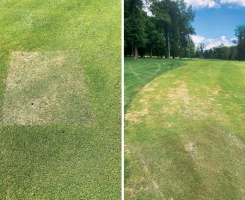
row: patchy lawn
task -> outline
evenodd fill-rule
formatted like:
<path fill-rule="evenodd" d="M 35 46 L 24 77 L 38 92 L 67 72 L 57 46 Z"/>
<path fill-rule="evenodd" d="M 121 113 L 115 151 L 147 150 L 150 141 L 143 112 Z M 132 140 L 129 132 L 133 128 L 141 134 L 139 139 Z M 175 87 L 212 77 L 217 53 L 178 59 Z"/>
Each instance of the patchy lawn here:
<path fill-rule="evenodd" d="M 126 177 L 125 196 L 128 199 L 231 199 L 242 199 L 245 195 L 245 137 L 244 133 L 245 107 L 245 83 L 244 79 L 245 71 L 245 62 L 209 60 L 201 60 L 195 61 L 185 60 L 187 65 L 164 73 L 149 83 L 139 92 L 125 116 L 125 154 L 127 161 L 128 176 Z"/>

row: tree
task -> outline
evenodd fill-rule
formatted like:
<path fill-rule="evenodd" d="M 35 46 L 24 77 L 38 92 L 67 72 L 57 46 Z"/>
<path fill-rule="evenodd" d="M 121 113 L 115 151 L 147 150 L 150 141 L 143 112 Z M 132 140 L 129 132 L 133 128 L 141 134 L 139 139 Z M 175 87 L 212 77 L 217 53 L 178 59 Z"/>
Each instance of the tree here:
<path fill-rule="evenodd" d="M 165 38 L 163 32 L 165 32 L 161 29 L 162 30 L 157 30 L 156 27 L 156 25 L 154 17 L 148 16 L 146 21 L 146 25 L 147 43 L 148 49 L 150 49 L 150 56 L 152 59 L 153 48 L 159 46 L 159 44 L 163 42 L 163 46 L 165 46 L 164 44 Z"/>
<path fill-rule="evenodd" d="M 205 59 L 208 59 L 209 57 L 208 50 L 205 50 L 203 55 Z"/>
<path fill-rule="evenodd" d="M 163 30 L 165 31 L 162 31 L 164 35 L 165 34 L 166 41 L 166 45 L 165 45 L 167 48 L 165 52 L 165 56 L 166 58 L 170 58 L 170 37 L 176 34 L 176 28 L 178 24 L 177 19 L 178 21 L 177 15 L 178 11 L 178 7 L 176 2 L 169 0 L 164 0 L 160 1 L 152 0 L 152 3 L 150 9 L 152 13 L 156 20 L 157 26 L 158 24 L 159 29 Z"/>
<path fill-rule="evenodd" d="M 159 1 L 153 0 L 151 5 L 150 8 L 150 9 L 152 13 L 155 18 L 158 25 L 159 29 L 165 30 L 163 34 L 165 34 L 165 38 L 167 38 L 167 45 L 166 45 L 168 49 L 167 52 L 168 52 L 167 57 L 168 58 L 170 58 L 170 48 L 169 35 L 171 19 L 170 12 L 170 4 L 172 3 L 171 0 L 167 0 Z"/>
<path fill-rule="evenodd" d="M 225 46 L 223 45 L 225 44 L 221 43 L 222 44 L 217 47 L 213 47 L 213 49 L 205 50 L 204 55 L 206 59 L 206 55 L 207 53 L 207 58 L 215 59 L 232 60 L 236 60 L 238 59 L 237 52 L 237 46 L 233 46 L 227 47 L 229 46 Z"/>
<path fill-rule="evenodd" d="M 125 0 L 124 2 L 125 28 L 124 33 L 125 31 L 125 47 L 127 47 L 127 44 L 131 44 L 134 57 L 135 60 L 138 60 L 138 47 L 142 46 L 146 43 L 145 24 L 145 19 L 146 13 L 142 10 L 143 6 L 143 5 L 142 1 L 138 0 Z"/>
<path fill-rule="evenodd" d="M 152 16 L 147 16 L 147 14 L 143 9 L 143 5 L 142 0 L 124 0 L 124 19 L 125 23 L 124 38 L 124 50 L 125 56 L 129 55 L 133 55 L 134 59 L 138 59 L 138 53 L 142 56 L 146 54 L 150 54 L 150 56 L 156 55 L 162 58 L 165 54 L 165 58 L 170 58 L 170 54 L 174 57 L 179 54 L 181 59 L 181 54 L 189 58 L 191 54 L 191 42 L 190 35 L 195 34 L 194 29 L 191 25 L 191 23 L 194 19 L 194 13 L 191 6 L 187 8 L 187 7 L 183 0 L 148 0 L 151 4 L 150 9 L 152 13 Z"/>
<path fill-rule="evenodd" d="M 237 40 L 236 41 L 232 41 L 235 42 L 237 45 L 237 51 L 238 57 L 240 61 L 243 60 L 245 60 L 245 25 L 239 25 L 235 30 L 235 35 L 237 38 Z"/>
<path fill-rule="evenodd" d="M 204 43 L 201 43 L 199 44 L 201 56 L 203 56 L 204 52 L 204 50 L 206 46 Z"/>
<path fill-rule="evenodd" d="M 191 58 L 195 57 L 195 42 L 194 44 L 193 40 L 190 39 L 189 48 L 189 57 Z"/>
<path fill-rule="evenodd" d="M 237 46 L 231 46 L 230 49 L 231 55 L 230 56 L 230 60 L 237 60 L 238 59 L 237 50 Z"/>
<path fill-rule="evenodd" d="M 196 48 L 196 58 L 200 58 L 201 54 L 200 46 L 198 45 Z"/>
<path fill-rule="evenodd" d="M 178 19 L 179 25 L 179 59 L 181 59 L 181 54 L 184 53 L 190 44 L 190 35 L 196 34 L 195 33 L 195 31 L 191 24 L 194 20 L 195 14 L 192 9 L 192 5 L 187 8 L 186 3 L 185 4 L 184 0 L 177 0 L 177 2 L 179 9 L 178 15 L 179 21 Z"/>

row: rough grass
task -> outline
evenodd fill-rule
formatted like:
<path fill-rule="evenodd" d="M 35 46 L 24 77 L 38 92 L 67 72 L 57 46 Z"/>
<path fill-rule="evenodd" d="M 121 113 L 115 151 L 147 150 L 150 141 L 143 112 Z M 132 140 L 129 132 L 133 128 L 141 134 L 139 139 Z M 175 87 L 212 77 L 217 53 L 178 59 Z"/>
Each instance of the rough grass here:
<path fill-rule="evenodd" d="M 43 1 L 35 0 L 12 1 L 2 0 L 0 4 L 0 114 L 1 121 L 7 118 L 3 111 L 5 105 L 4 96 L 17 94 L 17 90 L 13 93 L 5 93 L 8 88 L 7 74 L 10 69 L 11 55 L 20 52 L 24 54 L 40 53 L 40 63 L 42 55 L 52 64 L 64 62 L 63 66 L 57 64 L 56 68 L 63 69 L 59 71 L 51 71 L 44 69 L 40 72 L 33 71 L 24 75 L 20 71 L 19 76 L 25 76 L 38 77 L 39 84 L 32 85 L 40 89 L 40 93 L 27 86 L 35 80 L 20 80 L 23 85 L 22 91 L 25 96 L 30 95 L 26 100 L 38 99 L 37 103 L 44 98 L 38 94 L 46 95 L 48 101 L 53 105 L 60 101 L 61 113 L 59 123 L 54 123 L 57 110 L 48 108 L 43 110 L 51 116 L 51 123 L 43 123 L 39 121 L 34 125 L 8 125 L 0 127 L 0 199 L 121 199 L 121 193 L 121 62 L 121 1 L 115 0 L 100 0 L 94 1 L 82 0 L 47 0 Z M 84 121 L 82 111 L 89 111 L 90 105 L 84 110 L 81 102 L 87 102 L 88 98 L 92 107 L 96 123 L 78 123 Z M 51 97 L 56 94 L 39 77 L 45 74 L 46 80 L 51 84 L 61 86 L 56 88 L 57 101 L 53 101 Z M 80 101 L 79 92 L 84 90 L 86 85 L 87 91 L 85 101 Z M 51 62 L 52 58 L 57 58 L 58 52 L 70 52 L 62 58 Z M 65 102 L 68 107 L 64 111 Z M 40 68 L 33 66 L 35 70 Z M 64 113 L 70 113 L 69 117 Z M 47 117 L 42 119 L 48 121 Z M 75 54 L 71 53 L 75 49 Z"/>
<path fill-rule="evenodd" d="M 125 189 L 125 195 L 127 199 L 224 199 L 243 199 L 245 195 L 245 172 L 244 159 L 245 151 L 244 120 L 245 114 L 244 99 L 245 95 L 244 80 L 245 66 L 243 62 L 204 60 L 197 61 L 186 61 L 187 65 L 163 74 L 145 86 L 139 93 L 125 117 L 127 121 L 125 131 L 125 153 L 130 163 L 127 167 L 130 171 Z"/>

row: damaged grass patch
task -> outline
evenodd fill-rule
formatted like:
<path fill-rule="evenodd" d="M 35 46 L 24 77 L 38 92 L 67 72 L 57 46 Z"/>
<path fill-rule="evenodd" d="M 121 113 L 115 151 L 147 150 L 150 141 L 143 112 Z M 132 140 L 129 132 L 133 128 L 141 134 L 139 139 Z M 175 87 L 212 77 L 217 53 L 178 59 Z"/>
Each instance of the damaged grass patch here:
<path fill-rule="evenodd" d="M 149 83 L 138 93 L 125 117 L 127 124 L 125 131 L 125 140 L 126 150 L 131 152 L 128 156 L 131 162 L 128 167 L 130 171 L 125 189 L 125 196 L 129 199 L 200 199 L 242 199 L 245 195 L 245 168 L 244 164 L 245 146 L 244 124 L 245 116 L 245 85 L 244 77 L 245 71 L 245 65 L 238 62 L 201 60 L 197 62 L 188 62 L 186 66 L 171 71 L 161 75 Z M 147 108 L 147 114 L 142 114 Z"/>
<path fill-rule="evenodd" d="M 82 67 L 79 63 L 79 58 L 77 50 L 68 50 L 66 51 L 39 51 L 30 52 L 16 51 L 12 52 L 6 83 L 6 87 L 4 96 L 3 111 L 3 125 L 11 125 L 15 124 L 20 125 L 43 125 L 51 123 L 56 124 L 78 124 L 89 125 L 95 123 L 95 117 L 93 113 L 92 105 L 89 98 L 89 92 L 86 85 L 84 71 Z"/>
<path fill-rule="evenodd" d="M 0 127 L 0 199 L 121 199 L 121 58 L 121 1 L 61 0 L 47 0 L 43 1 L 33 0 L 2 0 L 0 4 L 0 121 L 3 125 L 3 113 L 5 120 L 5 125 Z M 11 72 L 11 63 L 17 65 Z M 11 79 L 6 77 L 12 74 Z M 22 63 L 25 67 L 18 64 Z"/>
<path fill-rule="evenodd" d="M 124 92 L 125 112 L 125 114 L 130 107 L 133 100 L 141 89 L 148 83 L 154 79 L 158 76 L 164 73 L 182 66 L 186 64 L 185 63 L 181 61 L 176 60 L 158 59 L 139 59 L 143 62 L 137 62 L 139 63 L 133 62 L 133 58 L 125 58 L 124 67 L 125 90 Z"/>

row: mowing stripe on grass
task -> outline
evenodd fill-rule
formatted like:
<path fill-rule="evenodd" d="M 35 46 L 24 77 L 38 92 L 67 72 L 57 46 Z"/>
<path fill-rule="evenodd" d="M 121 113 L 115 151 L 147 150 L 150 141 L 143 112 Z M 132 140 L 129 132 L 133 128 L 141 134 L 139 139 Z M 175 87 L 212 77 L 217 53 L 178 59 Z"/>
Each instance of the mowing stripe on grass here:
<path fill-rule="evenodd" d="M 187 66 L 172 70 L 170 74 L 166 72 L 149 83 L 142 89 L 134 100 L 131 107 L 126 115 L 125 142 L 125 156 L 127 160 L 127 173 L 125 189 L 125 196 L 129 199 L 194 199 L 228 199 L 242 199 L 245 195 L 245 138 L 244 134 L 245 104 L 245 83 L 244 79 L 245 65 L 241 62 L 201 60 L 197 62 L 187 61 Z"/>
<path fill-rule="evenodd" d="M 124 72 L 125 82 L 128 82 L 125 84 L 124 99 L 125 97 L 124 103 L 125 101 L 124 109 L 125 113 L 126 113 L 130 106 L 133 100 L 141 89 L 148 83 L 154 79 L 158 76 L 169 71 L 185 65 L 186 64 L 182 61 L 177 60 L 157 59 L 141 59 L 138 61 L 133 61 L 132 58 L 125 58 L 124 67 Z"/>

